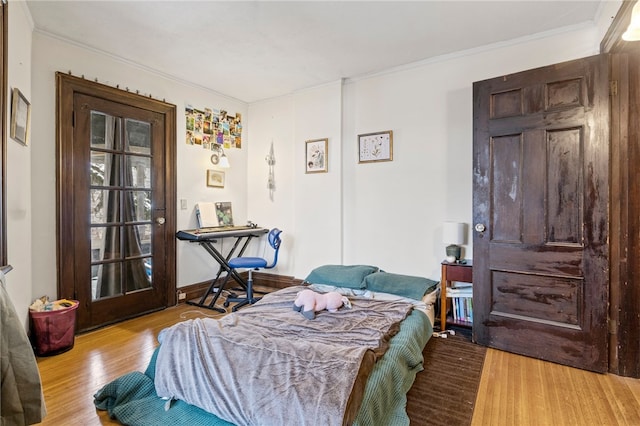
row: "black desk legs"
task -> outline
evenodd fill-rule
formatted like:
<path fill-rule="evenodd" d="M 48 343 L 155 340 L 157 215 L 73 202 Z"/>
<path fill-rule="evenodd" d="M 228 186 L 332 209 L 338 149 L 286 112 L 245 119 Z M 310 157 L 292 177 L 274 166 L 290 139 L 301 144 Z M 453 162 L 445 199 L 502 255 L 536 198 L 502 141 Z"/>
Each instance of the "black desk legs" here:
<path fill-rule="evenodd" d="M 242 256 L 253 236 L 249 235 L 236 237 L 236 241 L 226 257 L 219 251 L 215 248 L 214 244 L 218 240 L 203 240 L 198 242 L 216 261 L 220 267 L 215 278 L 212 281 L 207 290 L 199 300 L 198 302 L 192 301 L 187 301 L 188 304 L 214 310 L 221 313 L 226 313 L 225 309 L 214 306 L 224 289 L 229 277 L 233 277 L 236 282 L 241 286 L 243 290 L 247 290 L 247 284 L 234 269 L 229 266 L 228 262 L 233 256 L 235 252 L 244 240 L 238 256 Z M 219 279 L 223 271 L 228 274 L 225 278 L 218 286 Z M 206 300 L 212 293 L 215 293 L 211 301 L 207 305 Z"/>

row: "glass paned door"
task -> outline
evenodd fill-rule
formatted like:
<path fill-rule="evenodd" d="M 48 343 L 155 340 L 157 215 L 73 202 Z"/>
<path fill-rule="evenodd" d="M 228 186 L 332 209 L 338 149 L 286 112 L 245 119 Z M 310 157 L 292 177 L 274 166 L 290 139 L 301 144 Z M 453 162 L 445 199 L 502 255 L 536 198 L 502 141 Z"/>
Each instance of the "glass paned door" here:
<path fill-rule="evenodd" d="M 57 89 L 57 200 L 58 277 L 59 297 L 72 298 L 80 301 L 76 319 L 77 331 L 86 331 L 166 307 L 175 302 L 175 199 L 176 177 L 175 158 L 176 136 L 176 109 L 173 105 L 61 73 L 56 73 Z"/>
<path fill-rule="evenodd" d="M 91 237 L 91 300 L 103 299 L 153 287 L 152 182 L 151 166 L 152 162 L 151 127 L 149 123 L 131 119 L 118 117 L 92 109 L 90 113 L 90 163 L 91 181 L 89 202 Z"/>

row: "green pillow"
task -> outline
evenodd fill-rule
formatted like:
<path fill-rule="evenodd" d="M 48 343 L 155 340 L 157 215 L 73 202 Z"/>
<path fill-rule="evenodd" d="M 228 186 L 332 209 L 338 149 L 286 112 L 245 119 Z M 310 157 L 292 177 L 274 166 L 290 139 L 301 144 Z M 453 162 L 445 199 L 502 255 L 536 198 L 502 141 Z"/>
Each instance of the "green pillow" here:
<path fill-rule="evenodd" d="M 305 280 L 305 282 L 316 284 L 323 284 L 356 289 L 365 289 L 364 278 L 367 276 L 378 271 L 378 267 L 366 265 L 323 265 L 312 270 Z"/>
<path fill-rule="evenodd" d="M 366 289 L 369 290 L 389 293 L 418 300 L 421 300 L 424 295 L 434 290 L 437 286 L 438 282 L 426 278 L 414 276 L 403 275 L 384 272 L 377 272 L 366 276 L 365 281 Z"/>

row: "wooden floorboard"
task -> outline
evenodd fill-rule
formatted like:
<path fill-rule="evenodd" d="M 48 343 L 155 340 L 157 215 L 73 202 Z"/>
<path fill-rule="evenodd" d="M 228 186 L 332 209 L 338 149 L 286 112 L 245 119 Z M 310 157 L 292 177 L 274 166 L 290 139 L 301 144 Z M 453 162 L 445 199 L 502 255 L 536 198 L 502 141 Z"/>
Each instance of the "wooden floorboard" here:
<path fill-rule="evenodd" d="M 495 350 L 488 349 L 473 415 L 472 425 L 510 426 L 579 425 L 640 425 L 640 380 L 605 374 L 593 373 Z M 93 405 L 93 395 L 105 384 L 122 375 L 132 371 L 144 371 L 157 344 L 157 335 L 160 330 L 182 320 L 198 317 L 221 315 L 210 310 L 184 304 L 75 337 L 75 346 L 68 352 L 55 356 L 38 358 L 48 412 L 43 425 L 118 425 Z"/>
<path fill-rule="evenodd" d="M 510 426 L 515 425 L 523 426 L 566 425 L 640 425 L 640 380 L 608 374 L 600 374 L 577 369 L 496 350 L 488 349 L 486 356 L 474 411 L 472 425 Z"/>

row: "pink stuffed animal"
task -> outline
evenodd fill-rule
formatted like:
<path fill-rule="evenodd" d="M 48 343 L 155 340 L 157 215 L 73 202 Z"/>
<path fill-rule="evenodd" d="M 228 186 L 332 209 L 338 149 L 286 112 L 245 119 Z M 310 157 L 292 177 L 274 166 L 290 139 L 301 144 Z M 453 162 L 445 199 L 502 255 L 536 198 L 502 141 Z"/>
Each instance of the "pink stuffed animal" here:
<path fill-rule="evenodd" d="M 293 309 L 298 312 L 301 312 L 304 317 L 308 319 L 315 319 L 315 312 L 321 311 L 325 309 L 331 312 L 336 312 L 339 308 L 343 306 L 351 308 L 351 304 L 348 298 L 337 292 L 317 293 L 308 289 L 306 289 L 299 292 L 294 302 Z"/>

